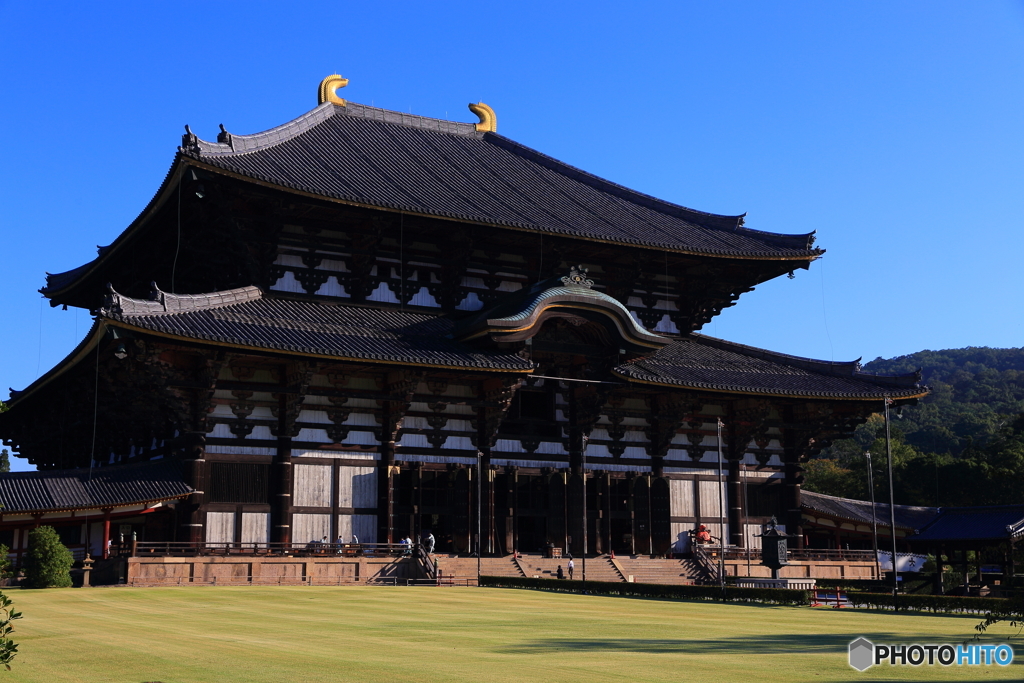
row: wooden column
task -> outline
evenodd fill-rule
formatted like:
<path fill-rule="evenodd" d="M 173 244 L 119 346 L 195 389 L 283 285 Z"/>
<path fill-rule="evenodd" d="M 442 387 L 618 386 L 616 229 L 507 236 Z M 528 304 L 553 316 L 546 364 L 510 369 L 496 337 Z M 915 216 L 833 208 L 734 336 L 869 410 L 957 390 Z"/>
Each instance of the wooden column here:
<path fill-rule="evenodd" d="M 519 517 L 518 490 L 518 466 L 509 466 L 507 479 L 509 483 L 510 507 L 511 532 L 512 540 L 512 548 L 514 552 L 518 552 L 520 547 L 518 515 Z"/>
<path fill-rule="evenodd" d="M 727 490 L 728 522 L 730 530 L 730 543 L 738 547 L 745 547 L 744 511 L 743 506 L 743 483 L 740 476 L 740 459 L 729 459 L 727 463 Z"/>
<path fill-rule="evenodd" d="M 292 543 L 292 513 L 293 509 L 292 494 L 293 471 L 292 460 L 292 442 L 288 422 L 287 395 L 282 393 L 278 395 L 278 426 L 277 447 L 272 466 L 275 484 L 272 492 L 271 511 L 271 542 L 288 544 Z"/>
<path fill-rule="evenodd" d="M 110 533 L 111 509 L 107 508 L 102 510 L 103 514 L 103 533 L 101 551 L 101 555 L 103 559 L 108 559 L 109 555 Z"/>
<path fill-rule="evenodd" d="M 395 431 L 388 427 L 395 421 L 394 410 L 390 402 L 384 402 L 383 407 L 381 440 L 377 465 L 378 501 L 377 510 L 377 543 L 393 543 L 393 528 L 394 500 L 392 480 L 392 475 L 395 458 Z"/>
<path fill-rule="evenodd" d="M 205 435 L 198 433 L 188 433 L 183 439 L 182 461 L 186 483 L 194 490 L 179 506 L 179 523 L 182 530 L 179 539 L 194 544 L 200 544 L 205 541 L 204 524 L 205 513 L 203 507 L 205 500 L 205 489 L 207 485 L 207 462 L 205 458 Z"/>

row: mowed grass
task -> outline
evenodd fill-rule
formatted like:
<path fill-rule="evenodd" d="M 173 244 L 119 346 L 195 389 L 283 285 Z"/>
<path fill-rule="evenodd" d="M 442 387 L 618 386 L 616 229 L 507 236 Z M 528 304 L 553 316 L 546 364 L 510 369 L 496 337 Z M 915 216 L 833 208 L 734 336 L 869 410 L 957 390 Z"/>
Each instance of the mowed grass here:
<path fill-rule="evenodd" d="M 602 597 L 490 588 L 292 587 L 200 587 L 15 590 L 8 592 L 26 616 L 15 624 L 20 651 L 11 673 L 0 673 L 0 680 L 34 682 L 302 682 L 309 681 L 412 682 L 651 681 L 729 681 L 1022 680 L 1024 667 L 1016 662 L 1008 667 L 874 667 L 861 674 L 847 666 L 847 644 L 861 634 L 876 642 L 958 643 L 970 637 L 979 618 L 888 614 L 862 611 L 721 604 Z M 1001 624 L 987 641 L 1001 642 L 1015 631 Z"/>

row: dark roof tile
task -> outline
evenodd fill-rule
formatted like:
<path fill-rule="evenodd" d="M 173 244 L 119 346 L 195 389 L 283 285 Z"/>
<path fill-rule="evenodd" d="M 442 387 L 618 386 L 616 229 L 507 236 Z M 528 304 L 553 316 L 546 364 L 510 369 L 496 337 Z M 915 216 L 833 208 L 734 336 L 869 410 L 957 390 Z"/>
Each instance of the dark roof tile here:
<path fill-rule="evenodd" d="M 256 287 L 203 295 L 175 295 L 158 291 L 158 301 L 140 301 L 113 293 L 102 313 L 110 319 L 155 332 L 183 338 L 224 343 L 245 347 L 438 367 L 524 372 L 532 369 L 532 363 L 512 354 L 480 351 L 449 338 L 453 323 L 447 318 L 420 313 L 325 304 L 263 297 Z"/>
<path fill-rule="evenodd" d="M 158 460 L 134 464 L 88 469 L 38 471 L 0 474 L 0 502 L 3 514 L 33 513 L 79 509 L 92 509 L 155 502 L 184 497 L 193 490 L 184 482 L 179 462 L 172 460 Z"/>
<path fill-rule="evenodd" d="M 596 177 L 494 133 L 476 133 L 472 125 L 401 114 L 350 103 L 346 108 L 326 104 L 274 130 L 251 136 L 232 135 L 225 143 L 210 143 L 188 136 L 182 153 L 222 169 L 280 186 L 367 205 L 520 228 L 526 230 L 726 256 L 809 259 L 821 252 L 811 249 L 811 235 L 783 235 L 743 229 L 741 217 L 709 214 L 666 202 Z"/>
<path fill-rule="evenodd" d="M 614 371 L 624 378 L 655 384 L 718 391 L 779 396 L 879 400 L 885 397 L 905 398 L 923 395 L 928 390 L 917 383 L 918 376 L 886 377 L 859 372 L 859 363 L 836 363 L 800 358 L 693 334 L 680 339 L 651 355 L 618 366 Z"/>

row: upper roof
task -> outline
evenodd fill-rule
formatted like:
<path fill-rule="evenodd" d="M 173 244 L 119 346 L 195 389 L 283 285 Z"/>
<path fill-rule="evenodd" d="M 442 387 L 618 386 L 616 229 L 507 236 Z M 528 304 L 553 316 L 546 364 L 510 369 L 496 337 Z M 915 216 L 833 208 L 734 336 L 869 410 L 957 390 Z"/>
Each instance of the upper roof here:
<path fill-rule="evenodd" d="M 255 135 L 220 134 L 218 143 L 205 142 L 188 132 L 180 152 L 186 157 L 234 174 L 284 188 L 362 205 L 526 230 L 710 255 L 749 258 L 810 260 L 822 252 L 811 248 L 814 234 L 784 235 L 742 228 L 743 217 L 705 213 L 663 201 L 589 174 L 492 132 L 478 132 L 475 125 L 421 117 L 350 103 L 342 107 L 326 101 L 315 109 L 277 128 Z"/>
<path fill-rule="evenodd" d="M 801 495 L 801 507 L 819 514 L 862 524 L 872 524 L 872 504 L 867 501 L 843 498 L 802 490 Z M 927 525 L 939 513 L 939 508 L 901 505 L 894 505 L 896 527 L 908 530 L 917 530 Z M 890 527 L 890 510 L 888 504 L 875 503 L 874 518 L 877 526 L 886 528 Z"/>
<path fill-rule="evenodd" d="M 1010 505 L 1008 506 L 997 506 L 950 508 L 942 509 L 936 517 L 918 534 L 908 539 L 915 542 L 1002 540 L 1024 536 L 1024 505 Z"/>
<path fill-rule="evenodd" d="M 100 315 L 128 326 L 180 339 L 191 339 L 254 349 L 263 349 L 330 357 L 458 369 L 521 372 L 532 372 L 533 364 L 513 354 L 481 351 L 448 338 L 453 325 L 449 319 L 419 313 L 266 298 L 258 288 L 252 287 L 201 295 L 176 295 L 160 291 L 155 286 L 151 301 L 134 299 L 112 292 Z"/>
<path fill-rule="evenodd" d="M 57 470 L 0 474 L 0 502 L 3 514 L 41 513 L 82 509 L 97 509 L 158 502 L 185 497 L 193 491 L 184 481 L 178 461 L 158 460 L 134 464 L 89 469 Z"/>
<path fill-rule="evenodd" d="M 927 394 L 927 388 L 920 385 L 920 373 L 897 376 L 883 376 L 860 372 L 860 362 L 833 362 L 801 358 L 691 333 L 649 356 L 624 363 L 613 371 L 624 378 L 651 384 L 740 393 L 808 398 L 880 400 L 887 396 L 894 399 L 919 397 Z"/>

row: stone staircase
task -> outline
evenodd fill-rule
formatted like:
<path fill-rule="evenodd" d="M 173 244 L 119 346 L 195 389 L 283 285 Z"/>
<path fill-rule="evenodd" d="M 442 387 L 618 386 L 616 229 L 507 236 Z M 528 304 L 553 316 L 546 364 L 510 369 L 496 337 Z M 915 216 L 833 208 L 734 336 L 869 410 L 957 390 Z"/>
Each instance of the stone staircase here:
<path fill-rule="evenodd" d="M 561 565 L 567 579 L 568 577 L 567 566 L 568 558 L 553 559 L 545 558 L 540 555 L 533 555 L 523 554 L 521 558 L 517 561 L 526 577 L 531 578 L 537 577 L 555 579 L 557 575 L 557 567 Z M 625 580 L 607 556 L 587 558 L 587 580 L 594 581 L 621 582 Z M 575 569 L 574 580 L 582 580 L 582 559 L 578 558 L 575 561 Z"/>
<path fill-rule="evenodd" d="M 473 557 L 461 557 L 453 555 L 436 554 L 438 570 L 446 577 L 452 577 L 457 580 L 471 579 L 475 580 L 477 575 L 477 559 Z M 503 557 L 485 557 L 480 560 L 480 570 L 482 575 L 504 577 L 523 577 L 524 575 L 511 555 Z"/>
<path fill-rule="evenodd" d="M 701 582 L 705 578 L 702 571 L 693 561 L 686 559 L 656 559 L 641 555 L 619 556 L 614 560 L 619 566 L 621 573 L 627 577 L 631 575 L 634 582 L 675 585 L 690 585 Z"/>
<path fill-rule="evenodd" d="M 587 559 L 587 579 L 591 581 L 624 582 L 632 575 L 634 582 L 674 585 L 691 585 L 707 579 L 693 560 L 683 559 L 656 559 L 641 555 L 611 557 L 603 555 Z M 567 566 L 568 558 L 546 558 L 538 554 L 524 554 L 518 559 L 510 556 L 482 558 L 480 565 L 481 574 L 488 576 L 556 579 L 559 564 L 568 578 Z M 477 574 L 477 558 L 445 554 L 435 554 L 439 570 L 445 578 L 454 579 L 457 584 L 464 585 L 467 580 L 475 581 Z M 582 580 L 582 559 L 575 559 L 575 580 Z"/>

